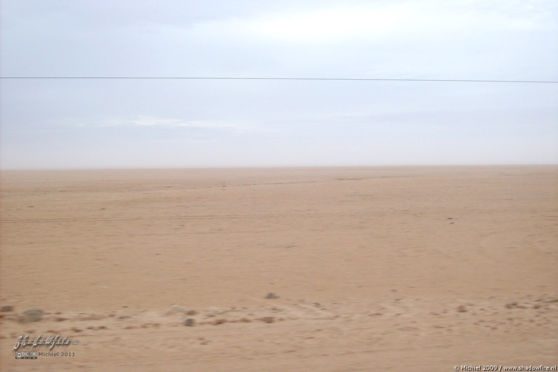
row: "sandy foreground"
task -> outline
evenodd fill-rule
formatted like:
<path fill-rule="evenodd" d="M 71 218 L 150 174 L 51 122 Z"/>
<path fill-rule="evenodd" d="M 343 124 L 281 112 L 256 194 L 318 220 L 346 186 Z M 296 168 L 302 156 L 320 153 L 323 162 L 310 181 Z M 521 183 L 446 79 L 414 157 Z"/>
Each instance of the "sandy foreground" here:
<path fill-rule="evenodd" d="M 454 366 L 557 365 L 558 355 L 558 166 L 512 166 L 504 167 L 435 167 L 133 170 L 66 171 L 2 171 L 1 221 L 0 370 L 7 371 L 103 370 L 108 371 L 454 371 Z M 20 334 L 32 337 L 61 335 L 79 343 L 53 348 L 57 356 L 41 356 L 36 360 L 16 360 L 13 348 Z M 22 313 L 34 307 L 45 311 L 40 321 L 32 322 Z M 20 351 L 48 352 L 48 346 L 20 348 Z"/>

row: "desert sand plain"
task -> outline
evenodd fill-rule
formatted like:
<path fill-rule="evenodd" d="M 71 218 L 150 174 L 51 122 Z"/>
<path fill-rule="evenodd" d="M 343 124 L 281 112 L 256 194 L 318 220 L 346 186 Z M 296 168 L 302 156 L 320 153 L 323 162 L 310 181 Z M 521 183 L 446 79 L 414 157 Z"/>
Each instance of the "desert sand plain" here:
<path fill-rule="evenodd" d="M 1 251 L 0 338 L 1 371 L 107 370 L 112 371 L 453 371 L 455 365 L 553 365 L 558 364 L 558 166 L 504 166 L 496 167 L 413 167 L 26 171 L 1 172 Z M 55 347 L 54 352 L 70 352 L 74 356 L 40 357 L 36 360 L 15 360 L 13 348 L 19 335 L 68 336 L 80 343 Z M 40 321 L 30 322 L 21 314 L 32 307 L 45 311 Z"/>

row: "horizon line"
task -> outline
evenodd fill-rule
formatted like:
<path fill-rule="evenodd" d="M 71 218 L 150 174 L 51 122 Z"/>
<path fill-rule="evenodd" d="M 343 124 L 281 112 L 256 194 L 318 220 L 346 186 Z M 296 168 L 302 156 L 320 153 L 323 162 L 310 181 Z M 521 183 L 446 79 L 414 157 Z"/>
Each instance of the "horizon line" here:
<path fill-rule="evenodd" d="M 166 170 L 193 169 L 197 170 L 206 169 L 251 169 L 306 168 L 376 168 L 399 167 L 408 167 L 406 168 L 419 167 L 510 167 L 519 166 L 523 167 L 536 166 L 558 166 L 558 162 L 552 163 L 498 163 L 474 164 L 470 163 L 452 164 L 405 164 L 349 165 L 254 165 L 216 166 L 175 166 L 153 167 L 119 166 L 121 167 L 56 167 L 34 168 L 29 167 L 9 168 L 0 167 L 0 172 L 5 171 L 86 171 L 109 170 Z"/>

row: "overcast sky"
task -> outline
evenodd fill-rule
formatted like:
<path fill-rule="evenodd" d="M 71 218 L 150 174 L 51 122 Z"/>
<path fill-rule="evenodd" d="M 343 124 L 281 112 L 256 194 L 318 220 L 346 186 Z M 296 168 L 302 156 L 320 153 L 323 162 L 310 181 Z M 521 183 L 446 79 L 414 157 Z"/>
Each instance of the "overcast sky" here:
<path fill-rule="evenodd" d="M 340 165 L 558 163 L 558 85 L 337 81 L 59 80 L 1 80 L 0 164 L 2 168 L 161 167 Z M 558 2 L 554 0 L 451 1 L 443 0 L 409 1 L 280 1 L 274 0 L 148 1 L 2 0 L 1 5 L 1 76 L 237 76 L 471 79 L 558 80 Z"/>

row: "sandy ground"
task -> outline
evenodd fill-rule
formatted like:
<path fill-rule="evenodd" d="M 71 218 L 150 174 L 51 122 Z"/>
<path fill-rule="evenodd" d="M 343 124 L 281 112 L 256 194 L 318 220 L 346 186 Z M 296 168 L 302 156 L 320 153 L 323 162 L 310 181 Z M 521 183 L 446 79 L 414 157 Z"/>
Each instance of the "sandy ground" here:
<path fill-rule="evenodd" d="M 1 175 L 1 236 L 0 351 L 2 371 L 102 370 L 111 371 L 453 371 L 455 365 L 554 365 L 558 363 L 558 166 L 522 167 L 452 167 L 146 170 L 69 171 L 4 171 Z M 79 343 L 54 347 L 59 356 L 41 356 L 36 360 L 16 360 L 13 348 L 20 334 L 32 337 L 61 335 Z M 22 312 L 36 307 L 45 311 L 41 321 L 31 322 Z M 45 346 L 19 350 L 49 352 Z"/>

